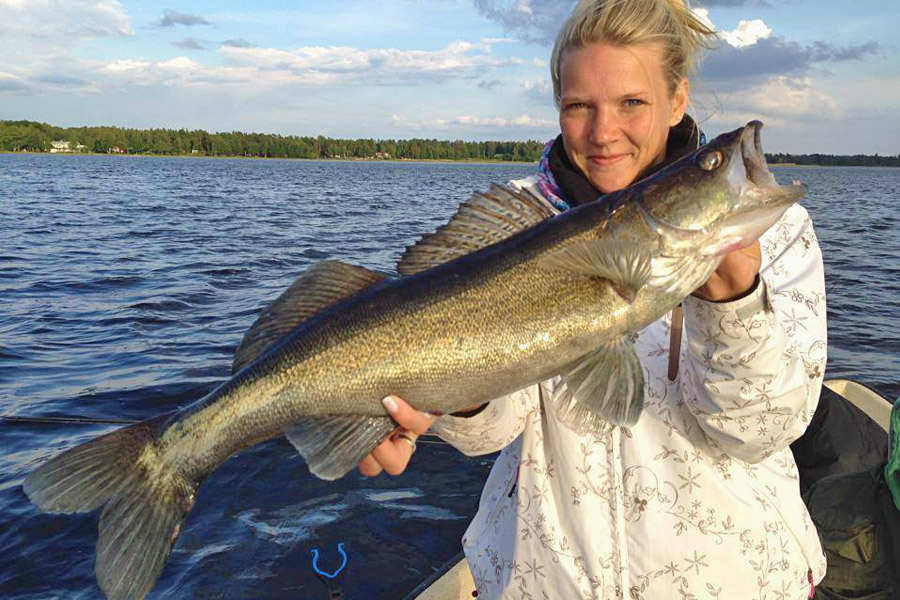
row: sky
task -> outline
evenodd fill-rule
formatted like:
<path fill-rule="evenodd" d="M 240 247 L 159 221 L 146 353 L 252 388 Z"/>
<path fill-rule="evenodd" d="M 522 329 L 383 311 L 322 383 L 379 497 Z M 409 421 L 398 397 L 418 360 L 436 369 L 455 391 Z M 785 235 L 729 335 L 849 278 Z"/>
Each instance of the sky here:
<path fill-rule="evenodd" d="M 160 127 L 358 138 L 426 138 L 476 140 L 548 140 L 560 131 L 549 78 L 549 57 L 554 35 L 574 4 L 573 0 L 205 0 L 0 0 L 0 119 L 29 119 L 61 126 L 102 125 L 143 128 Z M 718 47 L 709 52 L 692 83 L 692 113 L 710 137 L 757 119 L 767 124 L 763 136 L 767 152 L 897 155 L 900 149 L 900 3 L 895 0 L 708 0 L 690 5 L 722 34 Z"/>

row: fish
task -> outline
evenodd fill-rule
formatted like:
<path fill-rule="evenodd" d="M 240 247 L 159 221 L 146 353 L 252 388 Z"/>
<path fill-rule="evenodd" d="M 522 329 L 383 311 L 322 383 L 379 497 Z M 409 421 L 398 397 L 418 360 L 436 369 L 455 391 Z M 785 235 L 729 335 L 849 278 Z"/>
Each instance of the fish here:
<path fill-rule="evenodd" d="M 636 424 L 643 405 L 643 373 L 631 336 L 661 317 L 708 279 L 726 253 L 751 244 L 806 192 L 801 182 L 780 186 L 767 168 L 760 140 L 761 122 L 757 121 L 718 137 L 691 154 L 627 188 L 563 212 L 535 192 L 496 184 L 463 203 L 449 222 L 405 249 L 393 276 L 331 259 L 311 266 L 259 315 L 236 349 L 232 377 L 195 402 L 64 451 L 30 473 L 22 485 L 27 496 L 41 511 L 61 513 L 101 510 L 94 573 L 103 592 L 110 600 L 145 599 L 162 571 L 203 480 L 231 455 L 275 436 L 286 435 L 318 478 L 335 479 L 346 474 L 397 427 L 379 400 L 392 393 L 406 399 L 419 410 L 442 414 L 457 412 L 558 375 L 565 383 L 549 402 L 564 423 L 580 433 Z"/>

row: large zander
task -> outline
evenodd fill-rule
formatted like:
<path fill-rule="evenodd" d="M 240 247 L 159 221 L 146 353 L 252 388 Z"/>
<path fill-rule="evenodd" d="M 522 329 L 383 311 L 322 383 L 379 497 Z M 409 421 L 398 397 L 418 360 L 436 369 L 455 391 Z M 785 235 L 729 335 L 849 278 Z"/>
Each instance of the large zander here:
<path fill-rule="evenodd" d="M 331 260 L 311 267 L 259 317 L 237 350 L 233 377 L 194 404 L 101 437 L 58 455 L 28 476 L 23 488 L 42 511 L 85 512 L 102 507 L 96 566 L 97 579 L 109 599 L 143 599 L 158 578 L 204 477 L 237 451 L 285 432 L 317 476 L 333 480 L 349 471 L 395 427 L 379 400 L 392 393 L 410 400 L 419 410 L 448 413 L 481 403 L 559 374 L 567 384 L 551 404 L 567 425 L 579 431 L 599 431 L 611 424 L 630 425 L 638 420 L 643 400 L 643 374 L 629 336 L 664 315 L 709 277 L 725 252 L 750 244 L 805 193 L 802 184 L 780 187 L 766 168 L 759 137 L 760 122 L 720 136 L 687 157 L 631 187 L 561 214 L 542 197 L 497 186 L 465 203 L 449 223 L 408 249 L 397 266 L 397 279 Z"/>

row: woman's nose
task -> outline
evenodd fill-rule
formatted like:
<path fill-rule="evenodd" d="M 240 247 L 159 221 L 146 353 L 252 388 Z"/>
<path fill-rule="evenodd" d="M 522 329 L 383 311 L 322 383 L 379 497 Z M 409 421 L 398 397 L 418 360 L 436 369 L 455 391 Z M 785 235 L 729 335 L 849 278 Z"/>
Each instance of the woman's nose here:
<path fill-rule="evenodd" d="M 616 140 L 620 134 L 621 128 L 615 111 L 602 107 L 595 110 L 590 127 L 590 141 L 595 144 L 604 145 Z"/>

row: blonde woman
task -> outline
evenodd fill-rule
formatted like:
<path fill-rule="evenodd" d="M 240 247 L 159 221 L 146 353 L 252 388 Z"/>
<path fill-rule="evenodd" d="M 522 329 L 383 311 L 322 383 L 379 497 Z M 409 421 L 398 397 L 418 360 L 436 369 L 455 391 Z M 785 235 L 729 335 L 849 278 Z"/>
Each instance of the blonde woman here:
<path fill-rule="evenodd" d="M 824 371 L 826 326 L 822 259 L 809 217 L 803 207 L 795 206 L 753 246 L 729 254 L 709 280 L 683 303 L 683 338 L 671 333 L 682 325 L 679 311 L 643 329 L 634 343 L 645 370 L 645 409 L 631 429 L 615 428 L 603 436 L 580 435 L 558 422 L 552 400 L 558 377 L 467 412 L 438 418 L 417 412 L 399 398 L 386 398 L 385 407 L 405 429 L 386 441 L 359 465 L 365 475 L 402 472 L 410 459 L 416 436 L 430 428 L 468 455 L 501 451 L 485 486 L 478 511 L 462 541 L 481 598 L 777 599 L 802 600 L 824 576 L 825 562 L 817 535 L 799 493 L 797 469 L 788 445 L 803 433 L 815 409 Z M 551 69 L 562 134 L 546 148 L 538 175 L 512 184 L 537 190 L 563 210 L 623 188 L 700 146 L 701 134 L 689 116 L 690 76 L 698 52 L 714 35 L 681 0 L 591 0 L 580 2 L 556 38 Z"/>

